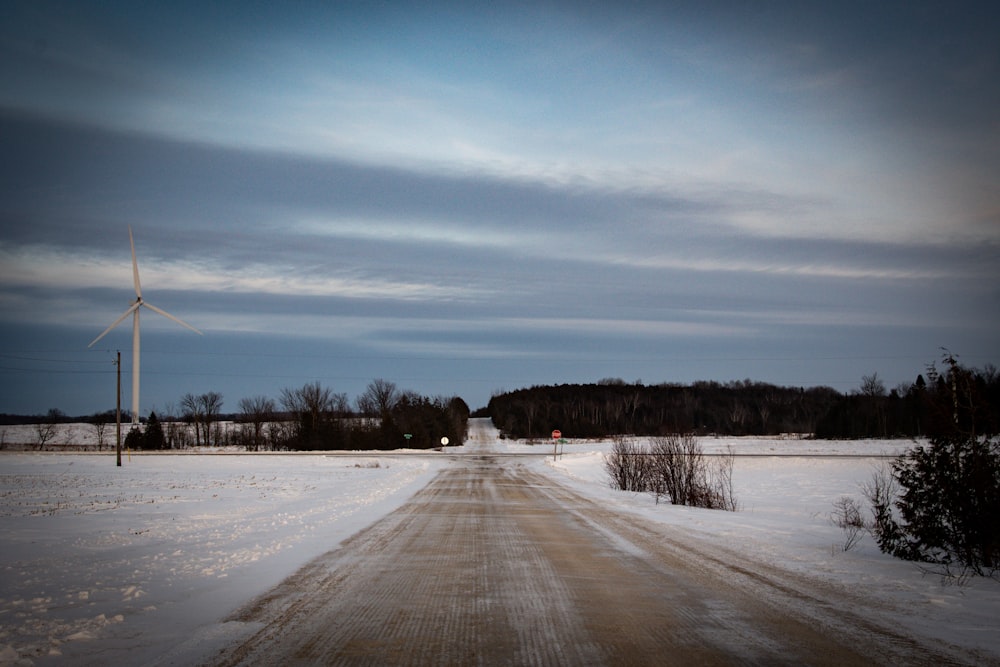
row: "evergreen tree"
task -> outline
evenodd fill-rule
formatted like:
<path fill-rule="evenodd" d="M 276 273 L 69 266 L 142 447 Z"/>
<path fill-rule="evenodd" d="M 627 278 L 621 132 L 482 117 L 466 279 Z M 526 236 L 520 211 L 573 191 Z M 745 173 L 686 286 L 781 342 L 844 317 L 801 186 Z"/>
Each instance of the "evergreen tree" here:
<path fill-rule="evenodd" d="M 151 450 L 162 450 L 167 448 L 165 436 L 161 424 L 156 416 L 155 412 L 151 412 L 148 420 L 144 437 L 143 448 Z"/>
<path fill-rule="evenodd" d="M 1000 438 L 980 435 L 985 423 L 991 424 L 992 414 L 985 406 L 981 394 L 986 383 L 977 382 L 976 374 L 960 366 L 952 354 L 944 358 L 949 369 L 943 374 L 932 373 L 932 379 L 937 389 L 932 408 L 938 418 L 928 446 L 916 446 L 892 464 L 892 474 L 901 491 L 897 499 L 884 492 L 885 484 L 875 484 L 868 495 L 875 514 L 874 533 L 881 549 L 898 557 L 950 566 L 954 564 L 977 574 L 996 575 L 1000 570 Z M 995 427 L 989 425 L 986 430 L 995 431 Z"/>
<path fill-rule="evenodd" d="M 123 445 L 128 450 L 142 450 L 145 446 L 145 435 L 140 427 L 132 427 L 126 435 Z"/>

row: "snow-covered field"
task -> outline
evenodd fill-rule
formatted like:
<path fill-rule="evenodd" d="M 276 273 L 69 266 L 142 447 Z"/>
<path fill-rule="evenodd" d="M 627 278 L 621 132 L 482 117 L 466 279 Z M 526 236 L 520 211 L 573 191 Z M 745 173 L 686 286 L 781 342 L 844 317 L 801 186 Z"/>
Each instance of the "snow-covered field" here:
<path fill-rule="evenodd" d="M 445 453 L 326 455 L 311 454 L 184 454 L 132 455 L 117 469 L 113 454 L 0 452 L 0 664 L 185 664 L 210 647 L 225 614 L 400 505 L 450 461 Z M 650 495 L 611 491 L 602 463 L 610 442 L 568 442 L 555 462 L 549 442 L 536 445 L 479 437 L 464 449 L 550 455 L 506 460 L 505 465 L 529 465 L 611 506 L 680 528 L 744 553 L 853 587 L 860 587 L 903 608 L 903 619 L 915 632 L 984 651 L 984 662 L 1000 662 L 1000 582 L 974 579 L 965 586 L 944 585 L 940 577 L 880 554 L 868 536 L 850 552 L 842 551 L 843 534 L 830 520 L 834 501 L 846 494 L 860 498 L 859 487 L 879 462 L 875 455 L 897 453 L 912 443 L 896 441 L 829 442 L 788 439 L 704 439 L 706 453 L 732 448 L 739 454 L 757 454 L 735 459 L 734 482 L 742 512 L 732 513 L 658 505 Z"/>

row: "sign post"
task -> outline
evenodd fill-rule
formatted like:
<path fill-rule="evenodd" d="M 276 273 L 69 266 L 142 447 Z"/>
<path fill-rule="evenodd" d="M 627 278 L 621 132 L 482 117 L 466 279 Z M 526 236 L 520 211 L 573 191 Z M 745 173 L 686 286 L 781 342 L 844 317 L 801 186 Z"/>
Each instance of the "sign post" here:
<path fill-rule="evenodd" d="M 553 452 L 553 460 L 556 461 L 557 451 L 557 447 L 558 443 L 562 436 L 561 431 L 557 429 L 553 430 L 551 436 L 553 440 L 554 451 Z"/>
<path fill-rule="evenodd" d="M 120 360 L 120 349 L 117 353 L 115 364 L 117 375 L 116 402 L 116 467 L 122 467 L 121 448 L 122 441 L 121 438 L 121 383 Z"/>

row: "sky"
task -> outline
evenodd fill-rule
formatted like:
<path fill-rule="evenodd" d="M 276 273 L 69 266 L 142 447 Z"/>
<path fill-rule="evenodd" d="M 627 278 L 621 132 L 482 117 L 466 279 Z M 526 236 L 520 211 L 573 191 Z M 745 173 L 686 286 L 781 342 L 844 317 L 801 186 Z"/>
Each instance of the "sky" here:
<path fill-rule="evenodd" d="M 147 309 L 142 314 L 141 412 L 175 412 L 184 393 L 221 392 L 224 412 L 237 412 L 239 401 L 317 382 L 353 400 L 376 377 L 428 396 L 460 396 L 475 410 L 494 393 L 533 385 L 620 379 L 647 383 L 751 380 L 850 392 L 874 372 L 891 388 L 912 381 L 947 349 L 974 368 L 1000 362 L 1000 9 L 987 3 L 863 2 L 297 3 L 12 2 L 0 4 L 0 413 L 87 415 L 115 407 L 115 351 L 122 352 L 123 406 L 130 404 L 131 319 L 87 348 L 134 300 L 128 229 L 133 230 L 144 299 L 204 332 L 200 336 Z"/>

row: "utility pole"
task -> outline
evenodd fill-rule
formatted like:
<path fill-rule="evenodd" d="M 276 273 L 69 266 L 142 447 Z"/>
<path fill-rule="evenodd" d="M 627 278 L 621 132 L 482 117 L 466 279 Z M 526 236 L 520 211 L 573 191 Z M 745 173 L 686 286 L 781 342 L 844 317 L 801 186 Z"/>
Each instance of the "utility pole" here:
<path fill-rule="evenodd" d="M 117 467 L 122 467 L 121 450 L 121 372 L 120 367 L 121 357 L 120 350 L 117 353 L 116 363 L 117 377 L 116 402 L 116 449 Z"/>

